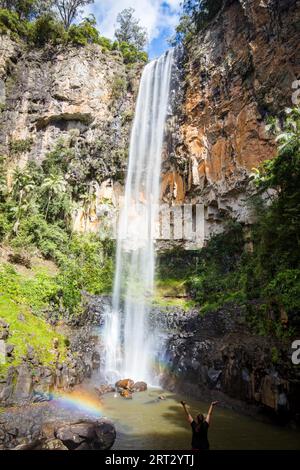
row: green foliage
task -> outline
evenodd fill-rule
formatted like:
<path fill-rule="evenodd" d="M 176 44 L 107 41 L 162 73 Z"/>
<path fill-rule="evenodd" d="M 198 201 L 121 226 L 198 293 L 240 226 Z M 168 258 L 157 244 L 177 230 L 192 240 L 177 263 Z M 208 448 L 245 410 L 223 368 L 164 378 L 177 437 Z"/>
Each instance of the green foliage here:
<path fill-rule="evenodd" d="M 52 13 L 46 13 L 41 16 L 31 25 L 30 38 L 31 40 L 36 46 L 41 47 L 48 43 L 55 45 L 61 44 L 66 42 L 68 37 L 67 32 L 66 32 L 62 23 L 56 20 Z"/>
<path fill-rule="evenodd" d="M 300 269 L 289 269 L 278 272 L 274 279 L 272 279 L 264 289 L 264 293 L 265 297 L 269 299 L 269 302 L 283 308 L 290 318 L 296 317 L 300 309 Z"/>
<path fill-rule="evenodd" d="M 182 15 L 179 23 L 176 29 L 176 35 L 173 42 L 176 44 L 183 42 L 184 43 L 188 42 L 194 35 L 209 24 L 220 11 L 225 3 L 224 0 L 184 0 L 182 6 Z"/>
<path fill-rule="evenodd" d="M 46 259 L 51 259 L 58 263 L 67 252 L 68 243 L 69 243 L 70 236 L 66 230 L 62 228 L 56 223 L 48 223 L 41 214 L 34 214 L 36 215 L 31 215 L 22 221 L 17 236 L 11 240 L 11 245 L 16 248 L 29 247 L 36 247 Z"/>
<path fill-rule="evenodd" d="M 0 9 L 0 34 L 11 34 L 14 39 L 20 37 L 24 38 L 27 34 L 27 23 L 20 19 L 16 13 L 12 11 L 5 9 Z"/>
<path fill-rule="evenodd" d="M 14 356 L 12 360 L 0 365 L 0 374 L 4 374 L 9 366 L 14 365 L 18 365 L 22 362 L 22 358 L 26 356 L 28 345 L 32 346 L 37 354 L 39 361 L 43 364 L 54 367 L 56 359 L 53 347 L 54 339 L 58 339 L 58 351 L 60 354 L 60 359 L 63 360 L 66 355 L 66 348 L 65 339 L 62 335 L 57 333 L 53 328 L 42 319 L 37 317 L 31 313 L 30 308 L 25 304 L 19 304 L 11 298 L 11 294 L 2 294 L 0 297 L 0 317 L 10 324 L 10 329 L 9 344 L 14 345 Z"/>
<path fill-rule="evenodd" d="M 8 264 L 0 264 L 0 293 L 7 296 L 18 304 L 26 305 L 35 312 L 37 313 L 48 306 L 50 300 L 54 299 L 58 289 L 58 288 L 54 278 L 43 273 L 37 274 L 34 278 L 30 279 L 17 274 L 13 267 Z"/>
<path fill-rule="evenodd" d="M 11 156 L 12 155 L 17 155 L 30 151 L 33 144 L 33 139 L 31 138 L 27 138 L 29 139 L 14 140 L 9 143 L 9 148 Z"/>
<path fill-rule="evenodd" d="M 100 36 L 98 31 L 96 27 L 96 21 L 94 17 L 86 18 L 78 25 L 71 25 L 68 31 L 68 41 L 75 45 L 83 46 L 94 43 L 100 44 Z M 109 40 L 107 40 L 106 47 L 108 46 Z M 101 46 L 104 42 L 103 39 Z"/>
<path fill-rule="evenodd" d="M 143 51 L 139 51 L 135 46 L 126 42 L 122 42 L 117 46 L 123 56 L 125 64 L 132 64 L 138 62 L 146 62 L 148 61 L 148 57 L 147 53 Z"/>
<path fill-rule="evenodd" d="M 237 271 L 242 264 L 244 256 L 243 251 L 244 245 L 243 230 L 240 224 L 233 222 L 229 224 L 224 233 L 214 236 L 209 242 L 206 247 L 201 250 L 195 272 L 190 278 L 187 284 L 190 292 L 193 297 L 201 307 L 201 312 L 210 311 L 222 306 L 227 303 L 242 303 L 245 299 L 245 294 L 243 291 L 243 279 Z"/>
<path fill-rule="evenodd" d="M 105 51 L 109 51 L 113 50 L 113 44 L 111 40 L 102 36 L 99 36 L 97 43 L 101 46 L 102 46 L 102 49 L 105 53 Z"/>
<path fill-rule="evenodd" d="M 41 0 L 1 0 L 0 3 L 0 7 L 4 9 L 10 10 L 13 13 L 20 19 L 28 19 L 32 18 L 35 14 L 37 10 L 36 8 L 38 3 L 41 3 Z"/>
<path fill-rule="evenodd" d="M 83 292 L 88 292 L 92 294 L 110 293 L 112 287 L 113 273 L 113 246 L 107 242 L 100 241 L 98 237 L 94 235 L 73 235 L 69 247 L 68 255 L 63 258 L 61 262 L 61 270 L 58 276 L 57 281 L 59 288 L 59 295 L 65 308 L 74 313 L 79 308 L 81 299 Z"/>
<path fill-rule="evenodd" d="M 13 8 L 4 8 L 0 9 L 0 34 L 10 34 L 16 40 L 20 38 L 26 41 L 30 46 L 43 47 L 47 44 L 55 45 L 71 45 L 79 47 L 83 47 L 89 44 L 97 44 L 101 46 L 103 51 L 120 50 L 126 64 L 132 64 L 136 62 L 146 62 L 148 59 L 146 52 L 142 51 L 136 42 L 131 42 L 122 41 L 113 43 L 107 38 L 100 36 L 95 19 L 93 15 L 83 19 L 79 24 L 70 24 L 79 12 L 78 9 L 79 5 L 77 0 L 62 0 L 64 2 L 68 3 L 67 10 L 70 6 L 69 16 L 63 14 L 63 9 L 60 11 L 58 7 L 59 0 L 53 0 L 58 9 L 51 8 L 51 1 L 18 0 Z M 1 1 L 0 6 L 6 6 L 6 2 Z M 72 4 L 75 2 L 76 4 L 73 9 Z M 88 2 L 79 2 L 83 4 Z"/>

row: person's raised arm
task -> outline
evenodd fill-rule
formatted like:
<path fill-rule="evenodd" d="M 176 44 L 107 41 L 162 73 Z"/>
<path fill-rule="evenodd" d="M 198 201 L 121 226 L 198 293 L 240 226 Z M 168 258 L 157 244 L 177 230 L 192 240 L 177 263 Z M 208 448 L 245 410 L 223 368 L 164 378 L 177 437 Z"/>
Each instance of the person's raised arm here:
<path fill-rule="evenodd" d="M 181 402 L 181 403 L 185 412 L 188 422 L 191 423 L 193 422 L 193 418 L 189 412 L 187 406 L 186 402 L 182 401 Z"/>
<path fill-rule="evenodd" d="M 210 422 L 214 406 L 218 404 L 218 401 L 213 401 L 215 402 L 212 402 L 208 411 L 208 412 L 207 416 L 205 420 L 209 425 L 210 423 Z"/>

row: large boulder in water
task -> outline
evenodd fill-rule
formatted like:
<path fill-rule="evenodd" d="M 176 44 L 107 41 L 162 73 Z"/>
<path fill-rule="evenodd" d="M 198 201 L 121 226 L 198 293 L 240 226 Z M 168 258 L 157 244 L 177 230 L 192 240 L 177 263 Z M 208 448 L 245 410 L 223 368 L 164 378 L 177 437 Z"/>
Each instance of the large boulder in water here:
<path fill-rule="evenodd" d="M 107 450 L 112 447 L 116 438 L 116 433 L 114 425 L 107 421 L 102 420 L 94 421 L 85 420 L 72 423 L 61 423 L 55 430 L 55 437 L 61 441 L 70 450 Z"/>
<path fill-rule="evenodd" d="M 141 381 L 134 383 L 133 389 L 135 392 L 139 392 L 146 391 L 147 389 L 147 384 L 148 383 Z"/>
<path fill-rule="evenodd" d="M 122 390 L 122 389 L 133 390 L 134 385 L 134 381 L 130 379 L 123 379 L 116 382 L 115 387 Z"/>

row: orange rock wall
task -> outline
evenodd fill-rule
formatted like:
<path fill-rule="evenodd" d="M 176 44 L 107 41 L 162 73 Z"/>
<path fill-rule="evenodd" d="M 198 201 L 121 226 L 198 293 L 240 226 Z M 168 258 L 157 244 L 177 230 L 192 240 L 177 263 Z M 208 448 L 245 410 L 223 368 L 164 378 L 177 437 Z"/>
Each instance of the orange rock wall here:
<path fill-rule="evenodd" d="M 190 42 L 187 49 L 184 77 L 185 92 L 180 113 L 174 127 L 174 118 L 169 125 L 169 131 L 180 135 L 169 151 L 173 158 L 168 161 L 168 151 L 164 160 L 162 183 L 162 198 L 166 200 L 193 202 L 202 202 L 216 209 L 217 219 L 227 213 L 247 223 L 247 216 L 241 200 L 249 190 L 249 173 L 263 161 L 272 158 L 276 152 L 275 142 L 266 132 L 266 124 L 268 116 L 278 115 L 288 106 L 292 106 L 292 83 L 300 77 L 299 42 L 300 2 L 295 0 L 230 0 L 222 13 Z"/>

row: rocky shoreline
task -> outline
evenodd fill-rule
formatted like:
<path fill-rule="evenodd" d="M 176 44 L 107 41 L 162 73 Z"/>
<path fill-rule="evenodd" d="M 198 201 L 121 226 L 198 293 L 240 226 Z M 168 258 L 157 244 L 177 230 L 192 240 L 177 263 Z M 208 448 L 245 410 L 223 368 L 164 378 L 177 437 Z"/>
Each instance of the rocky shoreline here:
<path fill-rule="evenodd" d="M 105 418 L 93 418 L 88 414 L 78 410 L 71 410 L 58 406 L 54 400 L 50 402 L 20 407 L 8 408 L 5 412 L 0 415 L 0 450 L 106 450 L 112 447 L 116 438 L 116 431 L 114 426 L 110 421 Z"/>

